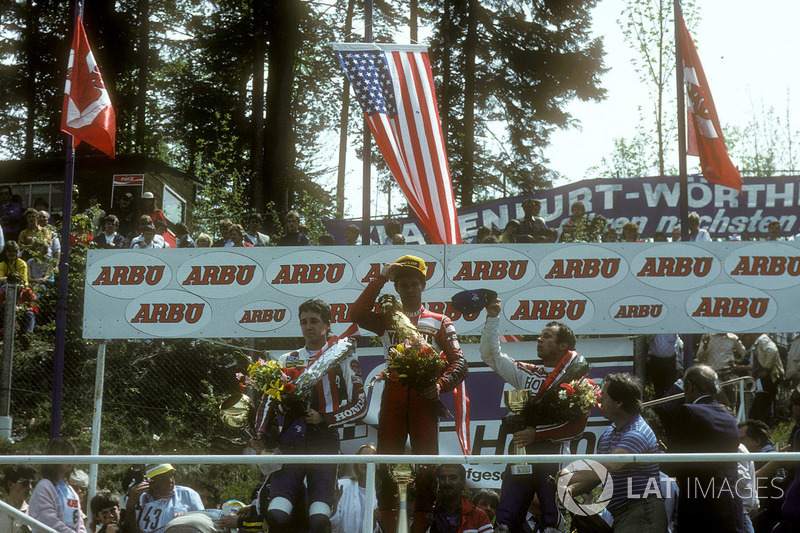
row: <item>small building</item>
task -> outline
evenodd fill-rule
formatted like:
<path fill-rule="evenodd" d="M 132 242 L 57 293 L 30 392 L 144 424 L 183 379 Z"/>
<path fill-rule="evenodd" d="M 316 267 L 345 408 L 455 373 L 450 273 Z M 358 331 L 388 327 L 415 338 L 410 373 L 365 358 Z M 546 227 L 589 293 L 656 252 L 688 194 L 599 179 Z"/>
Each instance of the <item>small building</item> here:
<path fill-rule="evenodd" d="M 194 204 L 198 190 L 205 185 L 193 176 L 167 164 L 161 160 L 151 156 L 140 154 L 127 154 L 111 159 L 105 156 L 76 156 L 74 182 L 77 189 L 77 205 L 80 210 L 85 209 L 91 196 L 96 196 L 102 208 L 107 211 L 116 204 L 122 193 L 130 191 L 138 201 L 144 191 L 153 192 L 157 204 L 172 223 L 183 222 L 191 227 Z M 42 198 L 49 204 L 51 213 L 62 213 L 65 175 L 65 157 L 44 159 L 0 161 L 0 183 L 12 186 L 12 194 L 21 196 L 23 208 L 32 206 L 37 198 Z"/>

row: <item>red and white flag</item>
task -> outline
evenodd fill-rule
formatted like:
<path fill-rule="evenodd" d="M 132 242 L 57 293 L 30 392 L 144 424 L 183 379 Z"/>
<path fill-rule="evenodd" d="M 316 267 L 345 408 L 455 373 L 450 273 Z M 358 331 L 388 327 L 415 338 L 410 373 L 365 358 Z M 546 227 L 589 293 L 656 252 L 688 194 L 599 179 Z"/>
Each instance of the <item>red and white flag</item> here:
<path fill-rule="evenodd" d="M 365 115 L 369 127 L 386 162 L 405 195 L 410 206 L 431 241 L 436 244 L 461 244 L 461 239 L 458 218 L 438 109 L 427 47 L 415 45 L 390 45 L 337 43 L 332 46 L 348 78 Z M 464 454 L 470 454 L 469 400 L 463 381 L 453 392 L 455 408 L 456 430 Z"/>
<path fill-rule="evenodd" d="M 84 141 L 114 158 L 115 152 L 115 114 L 101 75 L 90 48 L 80 15 L 76 23 L 69 60 L 63 103 L 61 129 L 74 137 L 74 147 Z"/>
<path fill-rule="evenodd" d="M 741 192 L 742 180 L 741 175 L 728 156 L 721 128 L 708 83 L 693 41 L 686 26 L 685 21 L 681 19 L 680 39 L 685 83 L 690 102 L 687 124 L 688 133 L 687 154 L 699 156 L 703 176 L 709 182 L 736 189 Z"/>
<path fill-rule="evenodd" d="M 411 208 L 433 243 L 440 244 L 460 244 L 461 240 L 457 213 L 428 54 L 427 47 L 414 45 L 391 45 L 336 43 L 333 48 L 365 113 L 370 129 L 387 164 L 404 193 Z"/>

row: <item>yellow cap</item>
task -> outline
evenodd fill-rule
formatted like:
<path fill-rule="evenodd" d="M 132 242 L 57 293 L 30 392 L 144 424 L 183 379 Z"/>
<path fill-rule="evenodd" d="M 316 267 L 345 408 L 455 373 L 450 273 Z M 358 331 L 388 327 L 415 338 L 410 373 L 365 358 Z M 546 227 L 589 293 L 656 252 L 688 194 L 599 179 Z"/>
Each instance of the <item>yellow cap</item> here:
<path fill-rule="evenodd" d="M 418 257 L 410 255 L 405 255 L 394 262 L 403 265 L 402 269 L 394 276 L 396 279 L 399 273 L 406 272 L 413 273 L 417 275 L 421 275 L 423 282 L 427 277 L 427 267 L 425 261 Z"/>
<path fill-rule="evenodd" d="M 167 463 L 168 464 L 163 464 L 147 465 L 147 468 L 145 474 L 148 479 L 152 479 L 157 476 L 165 473 L 177 471 L 172 465 Z"/>

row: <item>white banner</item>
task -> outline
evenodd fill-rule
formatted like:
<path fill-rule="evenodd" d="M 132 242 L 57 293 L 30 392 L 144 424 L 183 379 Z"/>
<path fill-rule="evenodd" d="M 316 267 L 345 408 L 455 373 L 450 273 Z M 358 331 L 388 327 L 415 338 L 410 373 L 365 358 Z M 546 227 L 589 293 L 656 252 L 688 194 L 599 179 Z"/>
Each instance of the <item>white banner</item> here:
<path fill-rule="evenodd" d="M 350 322 L 350 306 L 383 265 L 406 254 L 418 255 L 428 263 L 428 282 L 423 298 L 428 309 L 451 316 L 460 334 L 477 334 L 483 321 L 478 314 L 465 316 L 451 307 L 452 296 L 463 289 L 485 288 L 497 291 L 504 303 L 501 334 L 536 334 L 551 319 L 566 322 L 579 334 L 613 334 L 795 331 L 794 311 L 800 292 L 800 251 L 795 241 L 781 242 L 663 243 L 369 246 L 231 248 L 121 251 L 90 250 L 87 264 L 83 337 L 100 339 L 301 336 L 295 310 L 308 298 L 322 298 L 332 306 L 334 334 L 342 332 Z M 394 293 L 393 284 L 387 282 L 384 291 Z"/>

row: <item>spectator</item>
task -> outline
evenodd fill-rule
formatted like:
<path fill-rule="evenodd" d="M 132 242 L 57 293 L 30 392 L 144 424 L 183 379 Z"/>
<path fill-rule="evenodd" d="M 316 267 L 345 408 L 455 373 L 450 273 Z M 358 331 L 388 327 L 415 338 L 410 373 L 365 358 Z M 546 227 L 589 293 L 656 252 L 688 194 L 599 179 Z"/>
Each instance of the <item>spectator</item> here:
<path fill-rule="evenodd" d="M 679 242 L 681 239 L 681 226 L 676 224 L 673 228 L 671 233 L 672 237 L 671 242 Z"/>
<path fill-rule="evenodd" d="M 588 226 L 588 217 L 585 206 L 582 202 L 576 201 L 571 204 L 570 209 L 571 213 L 569 219 L 569 221 L 573 223 L 575 228 L 575 232 L 576 242 L 584 242 L 586 238 L 586 233 Z"/>
<path fill-rule="evenodd" d="M 780 522 L 772 529 L 772 533 L 792 533 L 800 531 L 800 473 L 797 462 L 790 462 L 788 467 L 790 472 L 789 477 L 790 481 L 781 510 Z M 791 415 L 795 422 L 788 439 L 788 447 L 790 452 L 800 452 L 800 386 L 792 390 L 790 399 L 791 405 Z M 759 471 L 759 475 L 764 471 L 774 471 L 780 465 L 772 462 Z"/>
<path fill-rule="evenodd" d="M 687 218 L 689 232 L 689 236 L 688 240 L 691 242 L 711 242 L 712 240 L 708 231 L 704 229 L 699 229 L 700 217 L 696 212 L 690 212 Z"/>
<path fill-rule="evenodd" d="M 766 238 L 767 241 L 772 241 L 785 240 L 780 237 L 780 233 L 781 229 L 780 222 L 776 220 L 774 220 L 768 223 L 768 234 Z"/>
<path fill-rule="evenodd" d="M 481 243 L 486 244 L 496 244 L 500 243 L 500 241 L 498 237 L 492 234 L 491 234 L 487 236 L 481 241 Z"/>
<path fill-rule="evenodd" d="M 399 233 L 395 234 L 391 237 L 391 244 L 394 245 L 406 245 L 406 240 L 405 238 L 402 234 Z"/>
<path fill-rule="evenodd" d="M 15 241 L 11 240 L 6 242 L 2 252 L 3 260 L 0 264 L 0 286 L 8 282 L 8 276 L 12 273 L 17 273 L 20 277 L 20 283 L 26 286 L 28 285 L 28 276 L 27 265 L 22 259 L 18 257 L 19 247 Z"/>
<path fill-rule="evenodd" d="M 656 398 L 663 397 L 665 393 L 677 378 L 677 363 L 678 355 L 682 355 L 683 347 L 683 342 L 677 334 L 655 334 L 646 336 L 647 350 L 646 372 L 648 379 L 653 385 Z"/>
<path fill-rule="evenodd" d="M 635 242 L 639 242 L 639 232 L 638 225 L 633 222 L 628 222 L 623 225 L 622 229 L 622 233 L 623 241 L 629 243 Z"/>
<path fill-rule="evenodd" d="M 27 262 L 29 282 L 32 286 L 40 286 L 50 281 L 53 281 L 53 273 L 55 264 L 48 254 L 48 247 L 40 238 L 34 239 L 31 257 Z"/>
<path fill-rule="evenodd" d="M 45 211 L 49 210 L 49 205 L 47 201 L 43 198 L 42 197 L 38 197 L 34 200 L 33 207 L 38 211 L 45 210 Z"/>
<path fill-rule="evenodd" d="M 195 489 L 202 501 L 205 509 L 221 509 L 220 492 L 219 487 L 211 481 L 205 480 L 201 480 L 196 485 Z"/>
<path fill-rule="evenodd" d="M 488 489 L 479 489 L 472 498 L 472 503 L 477 507 L 483 510 L 487 515 L 493 527 L 495 523 L 495 517 L 499 501 L 499 495 L 494 490 Z"/>
<path fill-rule="evenodd" d="M 126 506 L 126 527 L 130 533 L 163 533 L 170 521 L 177 516 L 193 511 L 202 511 L 204 507 L 199 494 L 190 488 L 174 484 L 176 469 L 169 464 L 148 465 L 145 471 L 146 479 L 138 483 L 131 488 Z"/>
<path fill-rule="evenodd" d="M 259 247 L 264 247 L 269 246 L 270 241 L 268 236 L 265 234 L 260 232 L 263 220 L 261 214 L 253 212 L 247 217 L 247 231 L 244 236 L 247 241 L 254 246 Z"/>
<path fill-rule="evenodd" d="M 220 238 L 213 242 L 212 247 L 224 247 L 229 240 L 229 234 L 230 228 L 234 225 L 230 218 L 223 218 L 218 224 Z"/>
<path fill-rule="evenodd" d="M 353 533 L 362 531 L 365 517 L 365 508 L 367 472 L 367 465 L 363 463 L 352 464 L 353 470 L 353 476 L 339 479 L 333 505 L 333 514 L 330 520 L 333 533 Z M 360 446 L 355 455 L 372 455 L 376 453 L 376 447 L 370 444 Z M 374 521 L 373 533 L 378 533 L 380 529 Z M 374 499 L 373 507 L 377 505 L 377 498 Z"/>
<path fill-rule="evenodd" d="M 13 199 L 11 187 L 3 184 L 0 188 L 0 224 L 6 241 L 11 240 L 16 240 L 23 225 L 23 213 L 21 204 Z"/>
<path fill-rule="evenodd" d="M 319 245 L 324 246 L 332 246 L 336 244 L 334 237 L 330 233 L 326 233 L 319 238 Z"/>
<path fill-rule="evenodd" d="M 601 215 L 597 214 L 592 218 L 586 233 L 586 242 L 601 242 L 607 226 L 607 219 Z"/>
<path fill-rule="evenodd" d="M 491 235 L 492 233 L 491 229 L 485 226 L 482 226 L 477 229 L 475 240 L 474 243 L 483 243 L 485 239 Z"/>
<path fill-rule="evenodd" d="M 36 482 L 36 471 L 33 467 L 26 465 L 12 465 L 4 468 L 3 486 L 5 487 L 8 495 L 5 501 L 14 508 L 23 513 L 28 514 L 29 508 L 28 500 L 32 490 Z M 30 529 L 21 523 L 4 514 L 0 514 L 0 531 L 12 533 L 29 533 Z"/>
<path fill-rule="evenodd" d="M 307 236 L 300 231 L 300 214 L 295 210 L 291 210 L 286 213 L 284 220 L 285 228 L 285 234 L 278 239 L 277 246 L 310 246 L 310 242 Z"/>
<path fill-rule="evenodd" d="M 198 248 L 207 247 L 212 247 L 212 241 L 211 236 L 205 233 L 200 233 L 195 241 Z"/>
<path fill-rule="evenodd" d="M 175 224 L 176 248 L 194 248 L 196 247 L 195 243 L 192 239 L 187 226 L 182 223 Z"/>
<path fill-rule="evenodd" d="M 439 488 L 439 496 L 434 505 L 433 518 L 429 533 L 492 533 L 493 528 L 487 515 L 484 511 L 473 504 L 470 500 L 463 496 L 463 492 L 466 486 L 466 471 L 464 466 L 460 464 L 443 464 L 438 467 L 436 475 Z"/>
<path fill-rule="evenodd" d="M 694 462 L 689 464 L 662 463 L 662 468 L 677 478 L 680 489 L 678 505 L 677 530 L 681 532 L 742 532 L 744 520 L 741 497 L 734 491 L 738 476 L 737 463 L 700 463 Z M 686 370 L 683 381 L 685 392 L 684 404 L 676 408 L 668 425 L 669 451 L 680 453 L 738 453 L 739 437 L 736 421 L 713 397 L 718 392 L 716 372 L 706 365 L 696 364 Z M 727 486 L 728 490 L 720 489 Z"/>
<path fill-rule="evenodd" d="M 53 259 L 55 264 L 57 265 L 60 259 L 61 251 L 61 247 L 60 236 L 54 232 L 50 225 L 50 214 L 46 211 L 38 211 L 38 223 L 40 227 L 45 227 L 50 231 L 51 237 L 49 244 L 48 253 Z"/>
<path fill-rule="evenodd" d="M 610 242 L 618 242 L 618 233 L 616 229 L 612 228 L 608 228 L 605 232 L 603 236 L 603 242 L 607 243 Z"/>
<path fill-rule="evenodd" d="M 500 243 L 516 243 L 516 235 L 519 229 L 520 224 L 517 220 L 513 220 L 513 219 L 508 221 L 500 238 Z"/>
<path fill-rule="evenodd" d="M 358 244 L 360 233 L 359 227 L 354 224 L 351 224 L 346 227 L 344 232 L 345 238 L 345 244 L 350 245 L 354 245 Z"/>
<path fill-rule="evenodd" d="M 403 227 L 398 221 L 389 219 L 385 224 L 384 228 L 386 236 L 386 244 L 393 244 L 392 239 L 393 236 L 399 233 L 402 234 Z"/>
<path fill-rule="evenodd" d="M 657 463 L 630 464 L 607 462 L 602 464 L 610 474 L 613 485 L 613 492 L 607 508 L 613 516 L 614 531 L 667 533 L 667 516 L 663 498 L 658 489 L 659 468 Z M 608 374 L 603 381 L 602 401 L 603 416 L 612 423 L 599 439 L 598 449 L 599 454 L 658 454 L 658 444 L 654 433 L 641 415 L 642 386 L 639 380 L 627 374 Z M 593 469 L 582 469 L 572 473 L 567 490 L 572 495 L 584 494 L 602 481 Z"/>
<path fill-rule="evenodd" d="M 36 486 L 31 496 L 29 511 L 31 517 L 60 532 L 86 533 L 80 506 L 79 495 L 67 482 L 73 470 L 73 464 L 49 464 L 42 467 L 42 478 Z M 50 441 L 45 452 L 46 455 L 56 456 L 75 455 L 75 449 L 67 439 L 57 438 Z"/>
<path fill-rule="evenodd" d="M 785 494 L 787 473 L 785 469 L 781 468 L 775 473 L 770 472 L 763 475 L 760 469 L 765 466 L 766 462 L 762 461 L 753 464 L 757 472 L 755 480 L 763 480 L 759 483 L 758 492 L 759 507 L 756 513 L 751 513 L 752 526 L 756 532 L 769 532 L 780 519 L 781 515 L 781 508 Z M 777 452 L 772 443 L 770 428 L 761 420 L 750 419 L 738 424 L 740 441 L 750 453 L 773 453 Z M 764 481 L 764 477 L 769 479 Z"/>
<path fill-rule="evenodd" d="M 91 192 L 84 215 L 91 223 L 91 228 L 92 234 L 98 234 L 102 229 L 102 224 L 103 220 L 106 216 L 106 212 L 101 207 L 97 194 Z"/>
<path fill-rule="evenodd" d="M 21 284 L 21 279 L 18 273 L 11 273 L 8 277 L 8 284 L 17 284 L 17 315 L 19 322 L 19 326 L 21 333 L 19 340 L 20 345 L 23 349 L 27 348 L 30 341 L 29 334 L 33 332 L 37 315 L 39 311 L 37 305 L 37 299 L 36 295 L 31 288 Z M 8 286 L 4 285 L 0 291 L 0 309 L 4 309 L 2 306 L 4 305 Z M 5 313 L 0 314 L 0 326 L 4 326 Z"/>
<path fill-rule="evenodd" d="M 532 242 L 540 242 L 547 227 L 545 220 L 539 216 L 541 208 L 541 204 L 540 200 L 528 198 L 522 202 L 522 206 L 524 214 L 523 219 L 519 221 L 518 233 L 522 235 L 528 235 L 533 239 Z"/>
<path fill-rule="evenodd" d="M 225 245 L 225 247 L 253 247 L 253 244 L 245 240 L 245 234 L 244 230 L 242 226 L 238 224 L 235 224 L 230 227 L 228 234 L 229 236 L 229 241 Z"/>
<path fill-rule="evenodd" d="M 165 248 L 176 248 L 176 241 L 175 234 L 169 230 L 166 223 L 160 220 L 156 220 L 154 224 L 156 231 L 156 235 L 161 237 L 165 244 Z"/>
<path fill-rule="evenodd" d="M 119 533 L 121 526 L 121 513 L 118 499 L 109 492 L 100 492 L 93 497 L 90 504 L 90 511 L 92 515 L 92 520 L 90 527 L 97 533 Z"/>
<path fill-rule="evenodd" d="M 570 243 L 579 242 L 579 238 L 576 224 L 571 220 L 566 220 L 562 226 L 562 230 L 561 234 L 558 239 L 558 242 L 566 243 Z"/>
<path fill-rule="evenodd" d="M 668 242 L 667 237 L 665 232 L 661 231 L 658 231 L 654 233 L 653 240 L 655 242 Z"/>
<path fill-rule="evenodd" d="M 132 239 L 136 234 L 136 229 L 137 215 L 133 199 L 133 195 L 129 192 L 124 192 L 119 198 L 117 207 L 110 210 L 110 214 L 115 215 L 119 221 L 119 226 L 118 231 L 127 239 Z"/>
<path fill-rule="evenodd" d="M 717 374 L 721 381 L 726 381 L 735 377 L 735 368 L 737 361 L 743 358 L 746 352 L 746 348 L 738 336 L 732 333 L 715 333 L 709 334 L 707 333 L 702 336 L 696 355 L 696 361 L 712 368 Z"/>
<path fill-rule="evenodd" d="M 34 208 L 30 208 L 25 211 L 24 216 L 27 226 L 20 232 L 18 242 L 22 255 L 22 259 L 27 261 L 31 256 L 30 252 L 32 248 L 34 237 L 40 237 L 48 241 L 53 237 L 45 227 L 41 227 L 38 223 L 38 213 Z"/>
<path fill-rule="evenodd" d="M 167 248 L 170 246 L 164 242 L 163 238 L 157 239 L 156 230 L 154 226 L 150 225 L 147 225 L 142 227 L 142 234 L 133 239 L 131 246 L 132 249 L 160 249 Z"/>
<path fill-rule="evenodd" d="M 125 237 L 118 232 L 120 224 L 118 217 L 112 214 L 105 217 L 103 221 L 103 226 L 104 230 L 93 239 L 92 246 L 96 248 L 107 249 L 125 249 L 127 244 Z"/>
<path fill-rule="evenodd" d="M 756 380 L 756 390 L 749 416 L 772 425 L 774 413 L 773 408 L 774 400 L 777 393 L 778 386 L 784 375 L 784 369 L 777 346 L 767 334 L 749 333 L 741 335 L 742 343 L 747 349 L 747 354 L 752 377 Z"/>
<path fill-rule="evenodd" d="M 153 192 L 144 192 L 141 197 L 138 216 L 140 219 L 142 215 L 148 215 L 155 224 L 159 221 L 164 222 L 168 229 L 172 229 L 172 223 L 169 221 L 161 210 L 157 208 L 155 198 Z M 139 224 L 139 229 L 141 229 L 141 224 Z"/>

